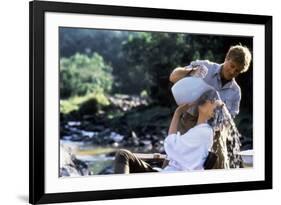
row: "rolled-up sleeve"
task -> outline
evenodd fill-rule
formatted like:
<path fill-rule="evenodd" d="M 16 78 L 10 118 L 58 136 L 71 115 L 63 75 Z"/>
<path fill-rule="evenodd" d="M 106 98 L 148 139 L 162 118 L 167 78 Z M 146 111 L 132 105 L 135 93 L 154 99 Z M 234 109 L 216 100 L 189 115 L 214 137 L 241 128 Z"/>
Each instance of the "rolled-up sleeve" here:
<path fill-rule="evenodd" d="M 234 117 L 239 114 L 240 103 L 241 99 L 241 93 L 240 91 L 236 93 L 233 97 L 233 98 L 230 109 L 229 110 L 229 111 L 232 116 L 233 117 Z"/>
<path fill-rule="evenodd" d="M 208 60 L 195 60 L 197 61 L 192 61 L 189 66 L 190 67 L 195 67 L 193 66 L 201 65 L 205 67 L 206 69 L 207 67 L 207 75 L 202 79 L 206 79 L 208 84 L 212 86 L 214 86 L 208 82 L 210 77 L 211 76 L 216 72 L 217 72 L 218 67 L 213 63 Z"/>
<path fill-rule="evenodd" d="M 199 65 L 202 65 L 207 67 L 208 68 L 213 64 L 208 60 L 194 60 L 196 61 L 192 61 L 189 66 L 191 67 L 195 67 Z"/>
<path fill-rule="evenodd" d="M 166 137 L 164 141 L 164 148 L 166 152 L 168 155 L 167 154 L 167 159 L 170 160 L 171 158 L 170 159 L 170 154 L 176 150 L 180 145 L 179 143 L 180 143 L 179 137 L 181 136 L 179 132 L 175 133 L 177 134 L 171 134 Z"/>

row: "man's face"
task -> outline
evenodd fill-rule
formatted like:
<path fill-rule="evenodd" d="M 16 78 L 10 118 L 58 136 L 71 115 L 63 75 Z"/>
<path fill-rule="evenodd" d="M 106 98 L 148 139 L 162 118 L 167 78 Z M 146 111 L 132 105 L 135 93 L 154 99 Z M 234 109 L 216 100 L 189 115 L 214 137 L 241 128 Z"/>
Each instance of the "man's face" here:
<path fill-rule="evenodd" d="M 231 59 L 225 59 L 223 66 L 222 73 L 221 73 L 223 78 L 226 80 L 231 80 L 233 78 L 237 77 L 240 73 L 243 68 L 242 66 L 241 66 Z"/>

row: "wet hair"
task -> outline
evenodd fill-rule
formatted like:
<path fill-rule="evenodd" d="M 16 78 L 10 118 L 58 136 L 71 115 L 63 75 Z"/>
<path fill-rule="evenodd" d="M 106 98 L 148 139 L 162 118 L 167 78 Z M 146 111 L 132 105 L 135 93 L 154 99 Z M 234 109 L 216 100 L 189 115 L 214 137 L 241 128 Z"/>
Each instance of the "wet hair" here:
<path fill-rule="evenodd" d="M 223 109 L 223 105 L 221 106 L 217 106 L 214 110 L 214 116 L 207 121 L 208 124 L 214 129 L 218 128 L 223 123 L 224 115 Z M 220 97 L 217 91 L 213 90 L 209 90 L 207 91 L 201 95 L 197 101 L 197 107 L 204 104 L 208 101 L 212 102 L 212 103 L 216 101 L 216 100 L 220 100 Z M 197 111 L 198 113 L 198 110 Z"/>
<path fill-rule="evenodd" d="M 225 109 L 226 109 L 224 105 L 220 105 L 222 106 L 218 106 L 214 109 L 214 113 L 213 115 L 207 122 L 215 131 L 219 129 L 221 129 L 221 128 L 224 124 L 227 118 L 226 119 L 226 114 Z"/>
<path fill-rule="evenodd" d="M 220 98 L 218 92 L 214 90 L 209 90 L 207 91 L 200 96 L 197 101 L 197 105 L 199 105 L 197 106 L 205 104 L 208 101 L 215 102 L 216 100 L 220 100 Z"/>
<path fill-rule="evenodd" d="M 213 128 L 214 134 L 214 146 L 210 149 L 215 153 L 220 155 L 218 156 L 224 156 L 219 160 L 224 162 L 221 164 L 227 168 L 236 168 L 243 167 L 243 162 L 240 154 L 239 156 L 241 144 L 240 139 L 241 135 L 238 130 L 233 119 L 226 106 L 223 104 L 215 107 L 213 116 L 206 122 Z M 219 93 L 213 90 L 211 90 L 202 94 L 201 97 L 197 101 L 197 105 L 198 103 L 197 110 L 199 105 L 203 105 L 206 101 L 210 100 L 212 103 L 216 100 L 220 100 Z"/>

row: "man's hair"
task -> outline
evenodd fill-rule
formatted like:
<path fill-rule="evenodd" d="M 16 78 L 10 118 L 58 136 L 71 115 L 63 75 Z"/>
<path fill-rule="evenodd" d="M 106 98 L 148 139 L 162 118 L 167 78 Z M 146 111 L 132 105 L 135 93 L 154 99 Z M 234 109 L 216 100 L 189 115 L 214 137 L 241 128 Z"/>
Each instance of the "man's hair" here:
<path fill-rule="evenodd" d="M 232 60 L 242 67 L 244 67 L 243 68 L 240 73 L 246 72 L 248 70 L 252 57 L 251 53 L 247 47 L 240 44 L 240 45 L 231 46 L 226 55 L 226 59 L 229 60 L 231 59 Z"/>

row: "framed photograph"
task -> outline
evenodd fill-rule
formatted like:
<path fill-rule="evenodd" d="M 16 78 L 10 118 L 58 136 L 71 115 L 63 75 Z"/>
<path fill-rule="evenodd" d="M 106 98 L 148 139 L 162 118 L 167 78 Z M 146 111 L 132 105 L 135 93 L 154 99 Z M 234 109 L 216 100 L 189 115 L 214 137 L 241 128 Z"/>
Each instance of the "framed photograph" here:
<path fill-rule="evenodd" d="M 100 200 L 223 192 L 268 189 L 272 189 L 272 17 L 261 15 L 218 13 L 205 11 L 193 11 L 70 3 L 39 1 L 31 1 L 30 6 L 30 159 L 29 199 L 32 204 Z"/>

